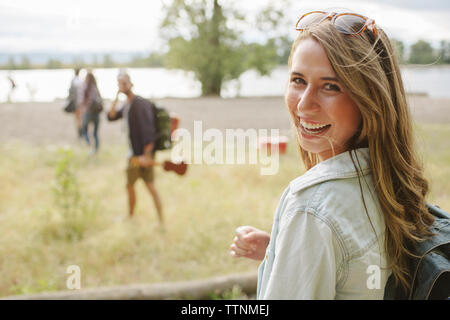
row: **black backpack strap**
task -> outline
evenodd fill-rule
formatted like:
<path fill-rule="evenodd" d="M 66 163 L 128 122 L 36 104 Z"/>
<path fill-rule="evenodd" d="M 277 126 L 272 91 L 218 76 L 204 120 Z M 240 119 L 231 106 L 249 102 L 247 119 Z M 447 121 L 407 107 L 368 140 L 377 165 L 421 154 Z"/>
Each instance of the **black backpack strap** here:
<path fill-rule="evenodd" d="M 439 299 L 447 299 L 450 295 L 450 262 L 449 258 L 450 244 L 447 244 L 435 249 L 424 257 L 421 261 L 417 272 L 415 289 L 411 298 L 414 300 Z"/>
<path fill-rule="evenodd" d="M 450 216 L 448 213 L 437 207 L 429 204 L 426 204 L 429 212 L 434 216 L 435 220 L 430 229 L 435 235 L 423 242 L 415 243 L 414 249 L 414 253 L 419 256 L 423 257 L 433 249 L 445 244 L 450 243 Z"/>
<path fill-rule="evenodd" d="M 414 266 L 413 283 L 413 292 L 410 293 L 409 299 L 423 299 L 436 298 L 443 295 L 438 293 L 443 280 L 448 281 L 450 270 L 450 215 L 438 207 L 426 203 L 429 212 L 436 218 L 430 231 L 434 233 L 434 236 L 421 243 L 415 243 L 414 252 L 422 258 L 416 260 Z M 447 295 L 450 286 L 447 282 Z"/>
<path fill-rule="evenodd" d="M 395 286 L 394 276 L 391 274 L 388 279 L 385 287 L 383 300 L 405 300 L 407 299 L 407 295 L 402 293 L 399 288 Z"/>

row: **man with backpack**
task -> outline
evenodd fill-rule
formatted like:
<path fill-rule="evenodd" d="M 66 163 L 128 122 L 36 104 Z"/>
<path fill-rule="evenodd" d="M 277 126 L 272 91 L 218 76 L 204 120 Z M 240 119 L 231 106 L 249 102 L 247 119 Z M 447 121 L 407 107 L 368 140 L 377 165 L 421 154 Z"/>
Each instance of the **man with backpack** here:
<path fill-rule="evenodd" d="M 161 201 L 157 191 L 154 185 L 154 172 L 153 168 L 155 151 L 155 143 L 157 139 L 157 132 L 154 109 L 149 101 L 133 93 L 132 89 L 133 85 L 127 73 L 121 72 L 117 77 L 119 89 L 110 110 L 107 115 L 109 122 L 123 118 L 128 129 L 130 148 L 127 171 L 127 190 L 129 202 L 129 216 L 133 216 L 136 200 L 134 185 L 138 178 L 143 179 L 149 192 L 153 199 L 161 227 L 163 224 L 163 217 Z M 117 111 L 116 108 L 119 93 L 125 94 L 128 98 Z"/>

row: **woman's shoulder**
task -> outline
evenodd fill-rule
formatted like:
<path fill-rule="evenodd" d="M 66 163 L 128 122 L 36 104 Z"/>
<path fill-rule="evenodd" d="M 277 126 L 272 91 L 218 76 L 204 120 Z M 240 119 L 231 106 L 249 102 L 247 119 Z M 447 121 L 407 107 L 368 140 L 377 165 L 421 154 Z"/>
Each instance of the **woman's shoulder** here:
<path fill-rule="evenodd" d="M 366 171 L 366 174 L 334 179 L 329 179 L 312 185 L 299 191 L 295 192 L 291 189 L 287 191 L 286 211 L 290 214 L 310 214 L 326 223 L 335 234 L 345 245 L 348 256 L 353 256 L 363 252 L 372 245 L 375 239 L 384 233 L 384 222 L 382 213 L 373 183 L 372 177 L 370 173 Z"/>
<path fill-rule="evenodd" d="M 371 203 L 377 201 L 371 175 L 367 174 L 360 176 L 326 180 L 309 186 L 300 190 L 294 189 L 291 184 L 282 194 L 291 210 L 304 211 L 310 211 L 322 217 L 331 219 L 339 217 L 340 215 L 351 214 L 358 206 L 362 204 L 364 200 Z"/>
<path fill-rule="evenodd" d="M 292 195 L 291 199 L 305 205 L 316 207 L 323 201 L 323 198 L 330 198 L 337 202 L 348 201 L 353 201 L 355 197 L 355 193 L 359 192 L 360 188 L 359 186 L 360 182 L 370 186 L 371 182 L 371 172 L 369 162 L 369 152 L 367 148 L 362 148 L 349 152 L 345 152 L 322 162 L 316 165 L 289 183 L 288 192 Z M 355 163 L 358 163 L 357 168 Z"/>

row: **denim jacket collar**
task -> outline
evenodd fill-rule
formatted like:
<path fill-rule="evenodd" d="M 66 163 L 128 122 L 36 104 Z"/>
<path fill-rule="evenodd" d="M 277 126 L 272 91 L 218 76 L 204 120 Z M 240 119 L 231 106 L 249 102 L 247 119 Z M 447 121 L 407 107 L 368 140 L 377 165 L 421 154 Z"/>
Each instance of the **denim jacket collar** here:
<path fill-rule="evenodd" d="M 304 189 L 323 182 L 330 180 L 352 178 L 357 176 L 357 172 L 348 152 L 344 152 L 319 163 L 307 171 L 301 176 L 290 182 L 290 189 L 291 193 L 296 193 Z M 369 148 L 360 148 L 352 151 L 353 160 L 358 167 L 358 161 L 363 176 L 370 172 L 369 155 Z M 354 156 L 356 152 L 357 157 Z"/>

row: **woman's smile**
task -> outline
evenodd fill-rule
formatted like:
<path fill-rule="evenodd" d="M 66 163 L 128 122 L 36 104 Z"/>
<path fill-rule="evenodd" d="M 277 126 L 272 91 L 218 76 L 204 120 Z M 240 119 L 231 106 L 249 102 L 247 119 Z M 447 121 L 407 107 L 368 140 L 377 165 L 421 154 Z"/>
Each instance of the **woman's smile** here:
<path fill-rule="evenodd" d="M 325 134 L 330 128 L 331 124 L 315 122 L 311 122 L 300 119 L 299 124 L 299 130 L 300 128 L 302 134 L 308 137 L 312 137 Z"/>

